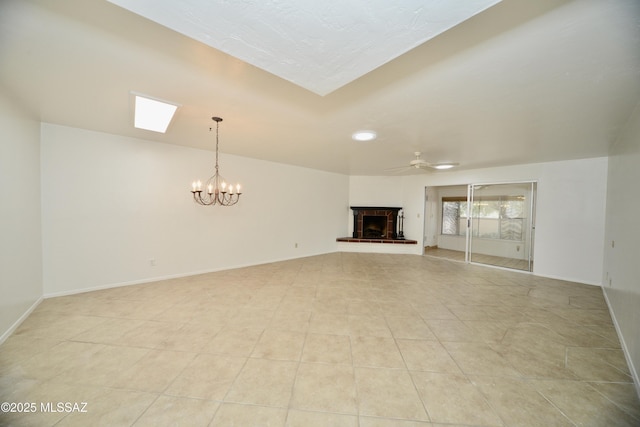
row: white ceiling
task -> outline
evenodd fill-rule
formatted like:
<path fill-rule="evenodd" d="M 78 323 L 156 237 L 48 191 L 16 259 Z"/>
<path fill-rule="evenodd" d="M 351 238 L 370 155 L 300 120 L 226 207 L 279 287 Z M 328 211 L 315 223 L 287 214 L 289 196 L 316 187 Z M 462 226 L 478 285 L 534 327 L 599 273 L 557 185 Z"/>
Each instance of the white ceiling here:
<path fill-rule="evenodd" d="M 354 175 L 384 175 L 384 169 L 407 164 L 418 150 L 428 162 L 458 161 L 463 169 L 604 156 L 640 99 L 640 2 L 633 0 L 504 0 L 406 52 L 412 42 L 404 42 L 395 54 L 356 72 L 347 65 L 350 75 L 340 73 L 326 88 L 309 86 L 317 79 L 298 79 L 307 72 L 288 76 L 258 61 L 247 49 L 244 61 L 184 35 L 104 0 L 1 0 L 0 5 L 0 89 L 43 121 L 162 142 L 214 150 L 209 129 L 213 114 L 225 118 L 220 128 L 221 152 Z M 133 128 L 132 91 L 182 105 L 165 135 Z M 303 29 L 298 36 L 287 33 L 287 43 L 325 43 L 325 39 Z M 351 133 L 362 128 L 377 130 L 378 140 L 366 143 L 351 141 Z M 301 69 L 315 66 L 280 45 L 268 55 L 292 57 Z M 155 1 L 155 5 L 184 3 Z M 423 35 L 415 35 L 413 43 L 419 43 Z M 339 21 L 356 18 L 340 15 Z M 431 15 L 416 15 L 419 20 Z"/>
<path fill-rule="evenodd" d="M 107 0 L 113 3 L 291 82 L 322 96 L 330 93 L 495 4 L 501 0 L 467 0 L 463 2 L 436 0 L 399 0 L 392 2 L 385 0 L 296 0 L 264 1 L 257 0 L 219 1 L 202 0 L 180 1 L 135 0 Z"/>

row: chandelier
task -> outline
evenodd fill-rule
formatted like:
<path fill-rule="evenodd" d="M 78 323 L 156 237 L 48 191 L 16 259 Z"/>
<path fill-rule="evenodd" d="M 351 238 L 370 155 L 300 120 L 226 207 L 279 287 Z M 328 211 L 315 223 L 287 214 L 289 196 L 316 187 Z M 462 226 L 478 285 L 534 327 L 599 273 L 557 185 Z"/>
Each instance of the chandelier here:
<path fill-rule="evenodd" d="M 219 133 L 219 124 L 223 119 L 219 117 L 211 117 L 216 123 L 216 138 L 215 161 L 215 174 L 209 178 L 204 185 L 204 190 L 201 180 L 193 181 L 191 192 L 196 203 L 206 206 L 218 204 L 224 206 L 232 206 L 238 202 L 241 194 L 241 188 L 239 183 L 235 187 L 227 184 L 223 177 L 219 173 L 218 155 Z"/>

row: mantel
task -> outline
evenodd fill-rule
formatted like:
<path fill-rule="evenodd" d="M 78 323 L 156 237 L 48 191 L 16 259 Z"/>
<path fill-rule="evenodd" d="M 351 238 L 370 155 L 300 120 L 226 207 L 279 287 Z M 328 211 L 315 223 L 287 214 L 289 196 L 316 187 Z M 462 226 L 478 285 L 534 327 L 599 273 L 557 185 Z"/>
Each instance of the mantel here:
<path fill-rule="evenodd" d="M 412 244 L 414 245 L 418 243 L 416 240 L 402 239 L 362 239 L 346 237 L 336 238 L 336 242 L 359 243 L 370 243 L 393 244 Z"/>
<path fill-rule="evenodd" d="M 400 207 L 381 207 L 361 206 L 352 206 L 349 208 L 355 211 L 358 210 L 386 210 L 397 211 L 395 212 L 402 210 L 402 208 Z"/>

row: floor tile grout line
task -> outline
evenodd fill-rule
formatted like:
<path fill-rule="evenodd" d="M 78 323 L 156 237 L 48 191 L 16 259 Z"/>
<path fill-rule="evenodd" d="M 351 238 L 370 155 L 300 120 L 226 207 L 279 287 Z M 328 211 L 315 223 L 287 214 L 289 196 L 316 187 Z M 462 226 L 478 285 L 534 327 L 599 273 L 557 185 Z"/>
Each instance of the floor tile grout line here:
<path fill-rule="evenodd" d="M 353 347 L 352 338 L 350 334 L 348 337 L 349 348 L 349 352 L 351 363 L 352 378 L 353 380 L 355 395 L 356 414 L 358 421 L 358 425 L 360 425 L 361 409 L 361 394 L 360 390 L 358 386 L 358 382 L 357 378 L 356 371 L 355 361 L 353 353 Z"/>
<path fill-rule="evenodd" d="M 233 388 L 239 377 L 249 362 L 251 353 L 253 353 L 261 338 L 264 333 L 264 328 L 256 340 L 250 352 L 249 351 L 247 356 L 243 356 L 244 362 L 241 367 L 236 374 L 235 378 L 229 386 L 227 390 L 221 400 L 221 406 L 228 401 L 227 400 L 229 394 Z"/>
<path fill-rule="evenodd" d="M 627 410 L 624 406 L 620 405 L 618 402 L 611 400 L 609 396 L 608 396 L 603 393 L 597 388 L 593 386 L 592 382 L 587 382 L 587 384 L 601 396 L 605 399 L 610 402 L 617 407 L 622 411 L 626 413 L 631 417 L 639 421 L 639 425 L 640 423 L 640 412 L 636 415 L 635 415 Z M 629 384 L 633 385 L 633 382 Z"/>
<path fill-rule="evenodd" d="M 424 400 L 421 395 L 415 382 L 414 376 L 412 375 L 403 353 L 402 352 L 397 340 L 397 337 L 393 336 L 394 343 L 399 354 L 403 361 L 404 366 L 407 373 L 410 379 L 417 397 L 420 401 L 427 417 L 428 418 L 428 422 L 432 423 L 433 419 Z M 386 318 L 385 320 L 387 323 L 387 327 L 391 328 L 390 327 Z"/>
<path fill-rule="evenodd" d="M 547 323 L 541 322 L 532 322 L 533 324 L 537 324 L 543 327 L 544 327 L 550 331 L 555 332 L 554 329 L 556 328 L 550 328 Z M 577 382 L 587 382 L 592 388 L 596 388 L 595 387 L 592 383 L 594 381 L 590 381 L 583 379 L 585 378 L 580 378 L 574 381 Z M 569 347 L 574 348 L 593 348 L 591 347 L 570 346 L 564 345 L 565 349 L 565 357 L 567 356 Z M 399 280 L 395 282 L 394 281 L 395 285 L 394 286 L 402 287 L 407 284 L 403 280 Z M 564 317 L 568 317 L 563 320 L 569 324 L 577 324 L 570 318 L 574 315 L 570 313 L 572 315 L 570 316 L 566 316 Z M 395 342 L 396 347 L 397 349 L 399 345 L 398 341 L 398 337 L 396 335 L 392 334 L 392 336 Z M 403 355 L 401 351 L 400 352 L 401 356 L 402 356 L 405 368 L 402 369 L 407 369 L 407 362 Z M 603 395 L 608 401 L 612 400 L 597 389 L 595 390 L 598 391 L 599 395 Z M 524 377 L 524 381 L 530 382 L 537 379 L 533 378 L 530 378 Z M 306 339 L 307 339 L 309 335 L 308 334 L 310 333 L 308 327 L 307 330 L 305 334 L 305 346 L 306 344 Z M 544 378 L 542 378 L 548 381 L 558 381 L 558 379 Z M 394 298 L 397 297 L 403 296 L 405 295 L 401 292 L 396 294 Z M 354 365 L 353 356 L 352 354 L 351 366 L 352 365 L 352 369 L 356 369 L 353 366 Z M 435 337 L 436 341 L 441 345 L 442 345 L 442 343 L 438 337 Z M 608 363 L 606 364 L 613 368 L 617 368 L 616 366 L 611 364 L 612 363 Z M 387 327 L 389 327 L 388 320 L 385 316 L 385 320 L 387 324 Z M 618 350 L 615 348 L 611 349 L 608 347 L 604 347 L 606 349 L 611 350 Z M 163 350 L 170 351 L 174 351 L 176 350 L 170 349 L 160 349 Z M 298 362 L 298 369 L 300 368 L 301 358 Z M 573 307 L 570 309 L 575 310 L 582 309 L 580 308 L 575 308 Z M 619 409 L 624 410 L 624 408 L 623 408 L 618 405 Z M 260 341 L 259 340 L 254 343 L 254 350 L 256 343 Z M 350 349 L 352 349 L 351 345 L 351 341 L 349 341 L 350 345 Z M 106 345 L 112 345 L 110 344 L 102 343 Z M 456 298 L 460 298 L 459 294 Z M 549 400 L 545 398 L 545 402 Z M 358 413 L 358 417 L 360 417 L 360 413 Z M 233 381 L 237 380 L 237 374 L 235 380 Z M 598 348 L 604 348 L 602 347 L 597 347 Z M 415 386 L 415 381 L 414 383 L 414 388 Z M 264 333 L 264 330 L 261 332 Z M 499 280 L 496 282 L 500 282 Z M 383 294 L 379 294 L 377 295 L 381 295 Z M 350 337 L 353 335 L 349 335 Z M 296 372 L 296 376 L 297 378 L 297 374 Z M 344 294 L 347 295 L 349 294 Z M 560 310 L 555 310 L 558 311 Z M 598 310 L 601 311 L 603 310 Z M 153 319 L 156 320 L 158 319 Z M 485 342 L 486 344 L 486 339 Z M 83 341 L 78 341 L 81 342 Z M 304 344 L 303 347 L 304 349 Z M 301 355 L 303 354 L 302 352 Z M 246 359 L 245 362 L 246 364 Z M 616 403 L 615 401 L 614 404 Z"/>

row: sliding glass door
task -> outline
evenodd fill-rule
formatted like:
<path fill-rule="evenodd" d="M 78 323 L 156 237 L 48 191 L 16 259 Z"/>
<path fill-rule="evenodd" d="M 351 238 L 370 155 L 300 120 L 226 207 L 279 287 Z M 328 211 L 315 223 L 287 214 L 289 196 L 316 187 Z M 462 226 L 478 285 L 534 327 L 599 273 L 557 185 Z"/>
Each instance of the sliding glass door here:
<path fill-rule="evenodd" d="M 466 226 L 466 259 L 470 262 L 486 264 L 527 271 L 533 271 L 533 246 L 535 223 L 535 212 L 536 182 L 519 182 L 517 183 L 483 184 L 473 184 L 468 186 L 468 193 L 466 202 L 460 202 L 459 226 Z"/>

